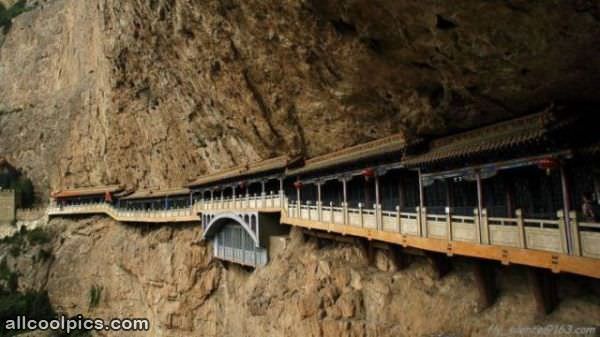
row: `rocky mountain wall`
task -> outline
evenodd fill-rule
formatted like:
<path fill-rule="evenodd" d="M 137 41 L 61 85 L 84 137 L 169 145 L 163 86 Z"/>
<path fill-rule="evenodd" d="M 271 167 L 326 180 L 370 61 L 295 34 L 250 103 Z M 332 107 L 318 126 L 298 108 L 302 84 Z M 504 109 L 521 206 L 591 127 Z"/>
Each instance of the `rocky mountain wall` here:
<path fill-rule="evenodd" d="M 303 237 L 300 231 L 292 230 L 287 248 L 274 256 L 266 267 L 253 271 L 211 260 L 211 247 L 197 241 L 200 235 L 198 227 L 166 226 L 154 229 L 125 226 L 99 216 L 75 221 L 55 219 L 49 224 L 55 233 L 51 242 L 41 246 L 28 247 L 16 258 L 10 255 L 11 245 L 0 245 L 0 260 L 6 256 L 10 268 L 19 271 L 19 288 L 24 289 L 47 289 L 53 304 L 60 312 L 110 319 L 116 317 L 144 317 L 150 319 L 153 331 L 127 335 L 164 337 L 201 336 L 211 337 L 269 336 L 276 337 L 299 336 L 319 337 L 350 336 L 362 337 L 497 336 L 498 331 L 507 331 L 512 327 L 554 324 L 592 325 L 600 322 L 600 290 L 597 283 L 582 278 L 563 276 L 559 278 L 560 304 L 556 311 L 545 317 L 536 316 L 535 300 L 523 268 L 496 266 L 500 294 L 498 302 L 490 308 L 479 312 L 473 262 L 457 258 L 453 259 L 454 270 L 441 280 L 437 279 L 431 265 L 423 257 L 413 257 L 407 269 L 397 271 L 386 251 L 376 251 L 374 264 L 369 264 L 364 251 L 357 245 L 327 242 Z M 93 287 L 101 290 L 98 306 L 90 306 L 90 292 Z M 39 250 L 45 250 L 47 258 L 41 261 Z M 101 336 L 119 336 L 107 332 Z"/>
<path fill-rule="evenodd" d="M 6 156 L 32 176 L 41 194 L 60 187 L 118 182 L 134 186 L 155 187 L 182 184 L 192 177 L 240 163 L 284 153 L 319 154 L 400 131 L 408 137 L 438 135 L 543 109 L 553 103 L 578 105 L 598 103 L 600 30 L 598 1 L 519 1 L 455 1 L 339 0 L 311 1 L 211 0 L 202 2 L 187 0 L 44 0 L 30 11 L 16 18 L 0 49 L 0 155 Z"/>

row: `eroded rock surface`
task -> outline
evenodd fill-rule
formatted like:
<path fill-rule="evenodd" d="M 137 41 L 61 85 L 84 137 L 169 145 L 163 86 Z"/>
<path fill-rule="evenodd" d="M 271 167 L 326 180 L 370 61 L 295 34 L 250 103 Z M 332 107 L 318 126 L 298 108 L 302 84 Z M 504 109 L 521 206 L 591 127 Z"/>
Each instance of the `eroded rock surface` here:
<path fill-rule="evenodd" d="M 289 245 L 265 267 L 252 272 L 233 265 L 225 266 L 212 258 L 210 246 L 198 243 L 199 229 L 194 227 L 163 227 L 150 230 L 124 226 L 103 218 L 90 218 L 77 222 L 53 219 L 52 225 L 57 235 L 45 249 L 50 249 L 53 258 L 42 262 L 30 263 L 34 250 L 15 259 L 8 255 L 9 265 L 26 275 L 20 285 L 20 289 L 46 287 L 53 303 L 58 309 L 72 315 L 81 313 L 88 317 L 148 317 L 152 323 L 152 331 L 138 336 L 281 336 L 374 336 L 417 337 L 450 333 L 454 336 L 493 336 L 490 326 L 505 332 L 511 327 L 538 324 L 596 324 L 600 319 L 600 289 L 592 282 L 564 276 L 560 279 L 560 307 L 550 315 L 542 318 L 536 317 L 535 301 L 522 267 L 499 268 L 498 278 L 501 294 L 494 306 L 480 313 L 477 308 L 477 296 L 472 263 L 458 259 L 454 260 L 454 271 L 439 281 L 426 259 L 414 258 L 408 268 L 401 271 L 382 271 L 376 267 L 384 265 L 385 254 L 379 257 L 380 263 L 368 265 L 365 252 L 357 246 L 346 244 L 318 244 L 312 239 L 305 241 L 297 230 L 291 232 Z M 90 290 L 93 286 L 102 289 L 98 306 L 90 307 Z M 0 256 L 10 247 L 0 246 Z"/>
<path fill-rule="evenodd" d="M 0 50 L 0 153 L 7 156 L 31 175 L 42 194 L 57 187 L 118 182 L 130 185 L 155 187 L 180 184 L 204 172 L 282 153 L 315 155 L 396 132 L 405 132 L 407 136 L 441 134 L 541 109 L 553 103 L 574 105 L 598 102 L 600 30 L 598 1 L 461 1 L 449 3 L 431 1 L 359 0 L 294 1 L 180 0 L 135 1 L 96 0 L 48 0 L 16 18 Z"/>

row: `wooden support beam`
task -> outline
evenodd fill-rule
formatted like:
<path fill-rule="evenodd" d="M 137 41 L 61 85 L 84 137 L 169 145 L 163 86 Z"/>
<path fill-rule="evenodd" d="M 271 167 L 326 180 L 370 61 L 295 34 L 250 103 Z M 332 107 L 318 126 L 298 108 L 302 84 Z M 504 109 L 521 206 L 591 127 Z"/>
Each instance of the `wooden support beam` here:
<path fill-rule="evenodd" d="M 409 265 L 409 261 L 406 255 L 400 247 L 396 246 L 391 246 L 391 251 L 393 259 L 393 262 L 395 266 L 397 271 L 403 270 L 407 268 Z"/>
<path fill-rule="evenodd" d="M 446 276 L 451 270 L 451 264 L 450 259 L 447 255 L 433 252 L 427 252 L 427 256 L 432 267 L 435 273 L 438 280 Z"/>
<path fill-rule="evenodd" d="M 548 270 L 536 268 L 529 268 L 528 272 L 529 274 L 529 279 L 532 291 L 536 300 L 537 312 L 540 316 L 544 316 L 552 312 L 556 307 L 558 303 L 558 297 L 556 275 Z"/>
<path fill-rule="evenodd" d="M 360 239 L 359 241 L 362 248 L 366 256 L 368 265 L 370 266 L 374 264 L 375 260 L 375 248 L 371 240 L 365 239 Z"/>
<path fill-rule="evenodd" d="M 480 312 L 493 305 L 497 299 L 498 291 L 496 281 L 496 271 L 493 262 L 485 260 L 475 260 L 474 269 L 475 281 L 479 292 L 478 305 L 478 309 Z"/>
<path fill-rule="evenodd" d="M 348 236 L 344 236 L 337 234 L 333 233 L 329 233 L 315 230 L 303 229 L 302 232 L 305 236 L 315 237 L 316 238 L 329 240 L 338 242 L 343 243 L 356 244 L 358 243 L 358 239 Z"/>

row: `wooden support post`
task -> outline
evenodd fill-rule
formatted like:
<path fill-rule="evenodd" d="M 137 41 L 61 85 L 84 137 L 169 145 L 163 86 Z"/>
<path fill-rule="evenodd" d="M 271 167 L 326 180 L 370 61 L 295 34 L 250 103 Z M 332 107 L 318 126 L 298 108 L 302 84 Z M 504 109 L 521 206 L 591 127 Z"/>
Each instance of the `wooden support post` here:
<path fill-rule="evenodd" d="M 424 205 L 424 193 L 423 180 L 420 168 L 418 171 L 419 189 L 419 206 L 422 210 L 425 206 Z"/>
<path fill-rule="evenodd" d="M 301 218 L 301 188 L 299 187 L 296 188 L 297 194 L 297 214 L 298 218 Z"/>
<path fill-rule="evenodd" d="M 577 212 L 573 211 L 571 211 L 569 215 L 571 228 L 572 232 L 573 246 L 573 255 L 580 256 L 582 255 L 581 243 L 581 239 L 578 220 L 577 217 Z"/>
<path fill-rule="evenodd" d="M 495 269 L 493 264 L 491 261 L 481 260 L 475 260 L 474 272 L 475 280 L 479 292 L 478 305 L 478 310 L 482 311 L 494 304 L 497 298 L 498 292 L 496 281 Z"/>
<path fill-rule="evenodd" d="M 451 269 L 451 265 L 450 258 L 444 254 L 431 252 L 427 252 L 426 254 L 437 278 L 437 279 L 441 279 L 449 273 Z"/>
<path fill-rule="evenodd" d="M 318 221 L 322 221 L 322 182 L 318 181 L 316 182 L 317 190 L 317 206 L 316 204 L 317 212 L 317 217 Z"/>
<path fill-rule="evenodd" d="M 558 304 L 558 299 L 556 277 L 557 276 L 550 271 L 545 269 L 534 268 L 532 266 L 529 270 L 529 280 L 536 302 L 537 308 L 537 312 L 540 316 L 544 316 L 552 312 Z"/>
<path fill-rule="evenodd" d="M 323 184 L 319 181 L 318 181 L 315 183 L 317 187 L 317 202 L 320 204 L 322 200 L 322 190 L 321 185 Z"/>
<path fill-rule="evenodd" d="M 347 181 L 346 177 L 344 177 L 342 178 L 343 192 L 343 200 L 344 204 L 347 204 Z"/>
<path fill-rule="evenodd" d="M 477 189 L 478 205 L 478 209 L 480 215 L 483 208 L 484 208 L 483 201 L 483 192 L 482 183 L 481 174 L 478 170 L 476 174 L 477 184 Z"/>
<path fill-rule="evenodd" d="M 562 234 L 565 235 L 567 247 L 566 254 L 572 254 L 574 250 L 570 219 L 570 211 L 571 205 L 569 193 L 569 186 L 566 173 L 565 165 L 561 164 L 560 168 L 561 182 L 562 194 L 563 202 L 564 222 L 565 226 L 564 230 Z"/>
<path fill-rule="evenodd" d="M 380 205 L 381 202 L 380 197 L 380 185 L 379 176 L 376 172 L 374 179 L 375 191 L 375 203 L 376 205 Z"/>
<path fill-rule="evenodd" d="M 477 190 L 478 206 L 477 211 L 475 216 L 479 219 L 475 222 L 479 224 L 476 228 L 477 239 L 480 244 L 483 241 L 485 241 L 482 234 L 481 228 L 483 209 L 484 208 L 483 201 L 483 192 L 481 174 L 479 170 L 476 173 Z"/>
<path fill-rule="evenodd" d="M 418 223 L 417 234 L 420 236 L 426 237 L 427 233 L 426 229 L 427 225 L 426 215 L 424 214 L 425 210 L 424 192 L 423 179 L 422 174 L 420 168 L 418 171 L 419 193 L 419 205 L 417 215 L 418 219 Z"/>
<path fill-rule="evenodd" d="M 393 259 L 393 262 L 396 269 L 398 271 L 406 269 L 408 267 L 409 263 L 407 256 L 405 255 L 400 247 L 395 246 L 391 246 L 390 248 Z"/>
<path fill-rule="evenodd" d="M 360 241 L 362 247 L 364 252 L 367 259 L 367 262 L 369 266 L 373 265 L 375 261 L 375 249 L 371 241 L 363 238 Z"/>
<path fill-rule="evenodd" d="M 405 205 L 405 191 L 404 180 L 402 176 L 399 178 L 398 187 L 398 195 L 399 197 L 398 202 L 398 206 L 400 206 L 400 211 L 402 211 L 402 210 Z"/>

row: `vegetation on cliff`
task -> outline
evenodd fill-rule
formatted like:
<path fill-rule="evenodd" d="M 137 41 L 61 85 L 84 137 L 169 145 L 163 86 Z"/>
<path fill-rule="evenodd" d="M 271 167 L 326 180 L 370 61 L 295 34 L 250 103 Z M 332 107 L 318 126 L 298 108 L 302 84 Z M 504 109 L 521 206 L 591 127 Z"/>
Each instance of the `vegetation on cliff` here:
<path fill-rule="evenodd" d="M 8 8 L 7 8 L 0 2 L 0 29 L 5 33 L 10 29 L 13 18 L 27 11 L 28 9 L 27 5 L 25 0 L 20 0 Z"/>

